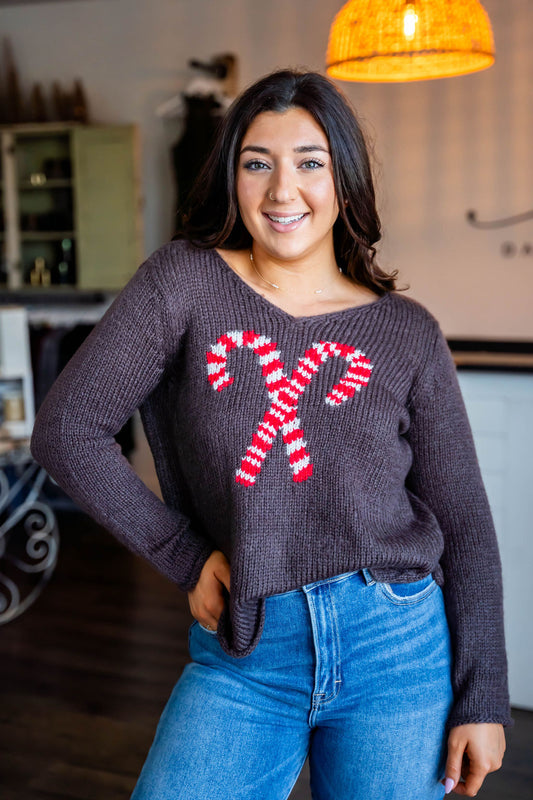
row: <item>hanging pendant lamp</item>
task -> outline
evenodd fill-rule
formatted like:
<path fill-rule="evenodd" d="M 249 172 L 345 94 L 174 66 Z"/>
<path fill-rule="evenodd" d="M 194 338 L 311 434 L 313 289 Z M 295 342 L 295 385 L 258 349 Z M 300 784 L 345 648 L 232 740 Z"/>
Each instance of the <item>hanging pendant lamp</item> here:
<path fill-rule="evenodd" d="M 455 76 L 486 69 L 494 63 L 494 42 L 489 18 L 479 0 L 364 0 L 349 0 L 334 18 L 330 32 L 326 61 L 326 71 L 331 77 L 349 81 L 374 82 L 399 82 L 431 79 Z"/>

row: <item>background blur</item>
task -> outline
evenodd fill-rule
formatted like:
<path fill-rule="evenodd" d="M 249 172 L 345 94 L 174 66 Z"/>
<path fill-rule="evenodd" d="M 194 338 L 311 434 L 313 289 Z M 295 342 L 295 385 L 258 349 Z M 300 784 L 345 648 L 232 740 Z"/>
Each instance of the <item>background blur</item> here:
<path fill-rule="evenodd" d="M 531 336 L 531 294 L 533 286 L 533 221 L 493 231 L 478 231 L 466 223 L 465 212 L 475 210 L 481 220 L 498 220 L 532 209 L 533 142 L 533 105 L 531 95 L 533 60 L 530 33 L 533 28 L 533 4 L 528 0 L 485 0 L 495 36 L 496 64 L 486 71 L 457 78 L 400 84 L 358 84 L 338 82 L 359 112 L 375 145 L 377 181 L 384 232 L 380 258 L 385 267 L 400 268 L 402 278 L 441 321 L 447 335 L 456 337 L 527 338 Z M 156 107 L 185 88 L 195 73 L 186 65 L 191 57 L 209 61 L 214 53 L 233 52 L 239 59 L 238 90 L 276 67 L 301 66 L 323 71 L 329 26 L 341 3 L 337 0 L 194 0 L 62 0 L 55 2 L 0 4 L 0 33 L 11 39 L 22 83 L 80 76 L 85 84 L 93 120 L 108 123 L 139 123 L 142 140 L 142 190 L 144 198 L 145 250 L 148 254 L 169 238 L 173 228 L 173 193 L 169 149 L 179 136 L 181 120 L 157 118 Z M 470 303 L 475 296 L 475 314 Z"/>
<path fill-rule="evenodd" d="M 400 271 L 399 281 L 438 318 L 454 355 L 497 531 L 502 556 L 511 695 L 517 726 L 510 733 L 504 770 L 489 778 L 481 794 L 487 800 L 529 800 L 532 796 L 533 683 L 531 679 L 533 519 L 533 146 L 533 2 L 529 0 L 484 0 L 495 37 L 496 63 L 486 71 L 455 78 L 399 84 L 336 83 L 354 104 L 370 139 L 384 237 L 378 248 L 380 264 Z M 5 800 L 127 800 L 151 742 L 161 710 L 188 656 L 187 631 L 191 618 L 185 596 L 86 517 L 48 482 L 46 500 L 56 513 L 60 544 L 49 584 L 30 608 L 0 627 L 0 797 Z M 107 254 L 115 244 L 114 217 L 105 210 L 122 201 L 106 184 L 106 170 L 118 168 L 130 197 L 122 210 L 138 233 L 129 235 L 140 260 L 170 239 L 175 229 L 176 190 L 173 152 L 185 131 L 185 115 L 180 100 L 198 77 L 189 60 L 208 62 L 217 54 L 232 53 L 237 57 L 236 92 L 276 67 L 303 67 L 323 72 L 329 28 L 342 0 L 57 0 L 53 2 L 0 0 L 0 55 L 4 40 L 10 43 L 24 97 L 37 80 L 49 91 L 53 82 L 83 81 L 91 122 L 110 127 L 104 140 L 86 143 L 94 161 L 77 160 L 77 190 L 100 199 L 77 213 L 79 228 L 91 217 Z M 115 288 L 122 271 L 105 262 L 91 246 L 91 237 L 77 237 L 78 254 L 90 250 L 93 272 L 85 270 L 85 296 L 75 285 L 67 308 L 65 292 L 54 295 L 62 306 L 37 302 L 34 287 L 17 295 L 17 325 L 28 325 L 29 339 L 15 332 L 8 310 L 0 308 L 0 390 L 0 410 L 5 418 L 19 414 L 23 385 L 27 416 L 24 425 L 31 426 L 30 393 L 33 385 L 36 407 L 59 370 L 103 312 L 113 293 L 92 290 Z M 140 476 L 158 494 L 159 486 L 137 414 L 120 434 L 120 445 Z M 20 420 L 12 422 L 0 463 L 7 487 L 29 456 L 9 439 Z M 135 146 L 124 129 L 124 165 L 116 157 L 122 142 L 112 125 L 136 128 Z M 309 800 L 306 767 L 290 800 Z M 14 295 L 2 286 L 0 307 L 12 304 Z M 5 62 L 0 57 L 0 96 L 6 87 Z M 138 264 L 128 251 L 126 262 L 130 275 Z M 8 361 L 14 365 L 15 380 L 3 375 Z M 178 111 L 161 116 L 161 107 L 171 103 Z M 472 213 L 486 227 L 473 226 L 467 216 Z M 131 177 L 131 153 L 135 153 L 135 182 Z"/>

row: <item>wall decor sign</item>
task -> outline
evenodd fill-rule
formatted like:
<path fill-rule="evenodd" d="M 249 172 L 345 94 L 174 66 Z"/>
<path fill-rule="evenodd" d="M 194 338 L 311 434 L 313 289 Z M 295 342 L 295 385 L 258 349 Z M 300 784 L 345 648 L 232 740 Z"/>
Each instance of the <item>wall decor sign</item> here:
<path fill-rule="evenodd" d="M 466 213 L 467 221 L 474 227 L 483 230 L 492 230 L 514 226 L 524 222 L 533 220 L 533 210 L 527 211 L 523 213 L 499 219 L 485 221 L 478 219 L 477 211 L 471 210 Z M 517 237 L 512 240 L 507 239 L 501 243 L 501 255 L 507 258 L 511 258 L 516 256 L 529 257 L 533 258 L 533 238 L 523 238 Z"/>

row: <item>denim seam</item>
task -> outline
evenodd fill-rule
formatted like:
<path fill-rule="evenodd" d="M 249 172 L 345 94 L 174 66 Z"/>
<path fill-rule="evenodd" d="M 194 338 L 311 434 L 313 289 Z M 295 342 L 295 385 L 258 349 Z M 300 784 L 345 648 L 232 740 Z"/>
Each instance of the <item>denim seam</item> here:
<path fill-rule="evenodd" d="M 417 594 L 402 596 L 396 595 L 392 590 L 389 583 L 382 583 L 378 584 L 380 590 L 383 596 L 393 604 L 401 606 L 404 605 L 415 605 L 430 596 L 438 587 L 435 581 L 431 583 Z"/>
<path fill-rule="evenodd" d="M 328 624 L 332 634 L 332 642 L 333 646 L 328 653 L 328 661 L 333 661 L 332 668 L 328 671 L 333 671 L 333 690 L 328 694 L 325 692 L 320 693 L 322 697 L 320 704 L 326 703 L 335 698 L 337 688 L 335 683 L 336 671 L 336 656 L 338 655 L 337 642 L 335 642 L 337 630 L 337 620 L 333 607 L 330 584 L 334 582 L 336 583 L 340 582 L 336 580 L 327 582 L 324 587 L 326 591 L 323 595 L 322 601 L 327 598 L 330 614 L 327 614 Z"/>
<path fill-rule="evenodd" d="M 333 640 L 333 646 L 331 650 L 328 654 L 328 660 L 332 662 L 330 669 L 332 676 L 332 689 L 329 693 L 323 692 L 313 692 L 313 709 L 318 711 L 320 706 L 333 700 L 337 697 L 340 689 L 340 643 L 338 627 L 338 620 L 329 582 L 323 587 L 328 591 L 323 593 L 322 601 L 326 598 L 329 605 L 329 626 Z M 333 581 L 337 583 L 340 581 Z"/>
<path fill-rule="evenodd" d="M 312 591 L 316 586 L 330 584 L 341 582 L 350 578 L 358 574 L 361 570 L 356 570 L 350 572 L 341 574 L 330 578 L 324 579 L 314 582 L 305 585 L 301 587 L 304 592 Z"/>
<path fill-rule="evenodd" d="M 338 620 L 337 612 L 332 594 L 328 586 L 328 590 L 332 612 L 332 616 L 334 620 L 334 635 L 336 640 L 334 668 L 334 693 L 328 700 L 333 699 L 337 696 L 340 690 L 341 680 L 341 651 Z"/>

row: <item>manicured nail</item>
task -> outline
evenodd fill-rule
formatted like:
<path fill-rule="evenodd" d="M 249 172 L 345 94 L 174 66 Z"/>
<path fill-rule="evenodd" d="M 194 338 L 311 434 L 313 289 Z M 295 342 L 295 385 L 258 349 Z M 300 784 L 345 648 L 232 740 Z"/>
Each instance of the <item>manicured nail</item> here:
<path fill-rule="evenodd" d="M 449 794 L 455 786 L 455 781 L 451 778 L 449 777 L 445 779 L 445 785 L 444 783 L 445 789 L 445 794 Z"/>

